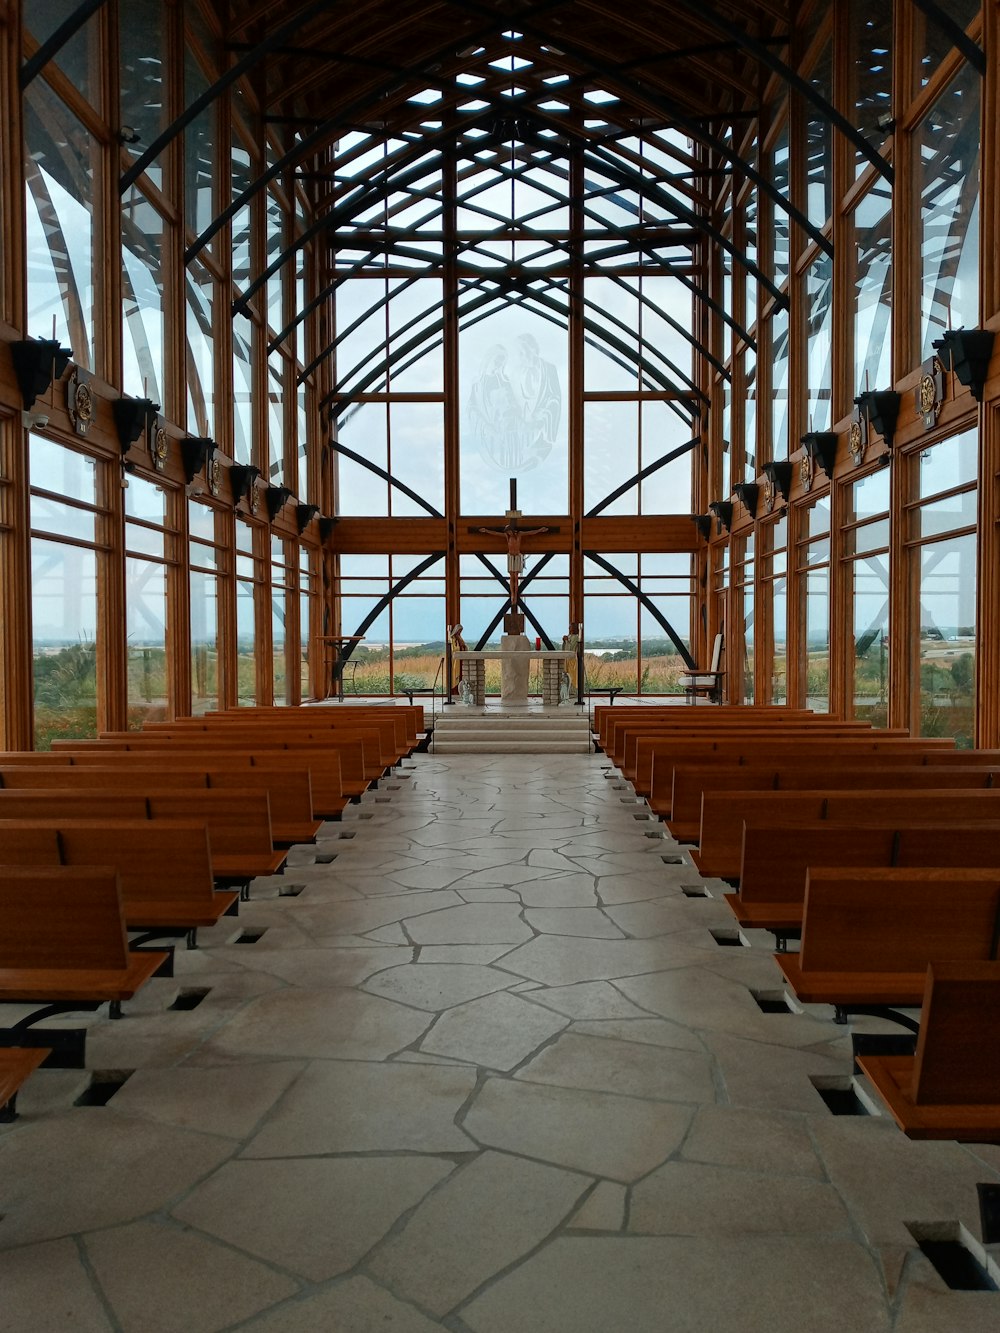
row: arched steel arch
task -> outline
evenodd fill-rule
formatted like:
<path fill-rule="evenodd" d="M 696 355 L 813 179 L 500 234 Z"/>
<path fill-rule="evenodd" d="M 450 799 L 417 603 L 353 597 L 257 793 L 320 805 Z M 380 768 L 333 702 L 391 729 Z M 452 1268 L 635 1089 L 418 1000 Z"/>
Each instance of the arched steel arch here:
<path fill-rule="evenodd" d="M 662 614 L 651 599 L 626 575 L 619 570 L 608 560 L 594 551 L 583 550 L 584 558 L 589 559 L 617 579 L 641 604 L 664 630 L 689 668 L 696 669 L 696 664 L 688 649 L 679 638 L 672 626 Z"/>
<path fill-rule="evenodd" d="M 405 575 L 391 585 L 389 590 L 376 604 L 355 630 L 354 636 L 363 637 L 367 629 L 372 625 L 391 602 L 397 596 L 413 581 L 440 560 L 444 559 L 446 553 L 442 550 L 432 553 Z M 344 647 L 340 660 L 345 663 L 349 660 L 358 643 L 349 642 Z"/>
<path fill-rule="evenodd" d="M 273 163 L 218 215 L 187 251 L 186 257 L 189 261 L 205 246 L 225 223 L 257 193 L 291 167 L 296 161 L 321 147 L 383 97 L 390 97 L 400 89 L 400 80 L 408 76 L 419 77 L 422 71 L 453 55 L 454 41 L 437 50 L 419 64 L 388 79 L 381 89 L 375 88 L 322 123 Z M 637 82 L 628 89 L 639 102 L 658 110 L 665 120 L 674 122 L 688 130 L 692 137 L 711 148 L 733 164 L 811 237 L 819 243 L 820 235 L 805 216 L 764 176 L 731 145 L 713 135 L 703 124 L 657 92 Z M 191 105 L 121 179 L 121 189 L 125 189 L 171 139 L 233 82 L 232 69 Z M 572 59 L 611 84 L 618 82 L 613 70 L 591 60 L 588 55 L 576 51 Z M 270 37 L 243 58 L 248 68 L 281 41 Z M 469 46 L 474 45 L 495 32 L 497 23 L 496 18 L 489 26 L 462 38 Z M 534 34 L 544 44 L 551 41 L 551 35 L 536 29 Z M 531 25 L 524 22 L 528 15 L 518 16 L 519 29 L 529 31 Z M 569 50 L 560 35 L 561 50 Z"/>

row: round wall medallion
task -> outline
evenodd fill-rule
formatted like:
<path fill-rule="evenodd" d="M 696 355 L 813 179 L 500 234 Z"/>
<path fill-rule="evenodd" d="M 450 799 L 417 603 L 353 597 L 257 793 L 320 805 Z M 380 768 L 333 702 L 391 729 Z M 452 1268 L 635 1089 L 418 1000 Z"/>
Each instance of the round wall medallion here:
<path fill-rule="evenodd" d="M 815 465 L 812 457 L 803 451 L 799 464 L 799 475 L 801 484 L 803 491 L 807 492 L 811 490 L 814 481 L 815 471 Z"/>
<path fill-rule="evenodd" d="M 864 431 L 861 421 L 856 418 L 851 423 L 848 438 L 848 449 L 855 466 L 860 466 L 864 459 L 865 447 Z"/>
<path fill-rule="evenodd" d="M 165 428 L 158 424 L 154 430 L 150 432 L 150 452 L 154 468 L 158 471 L 163 471 L 165 467 L 169 448 L 169 439 Z"/>
<path fill-rule="evenodd" d="M 777 497 L 777 490 L 775 481 L 769 476 L 765 476 L 763 487 L 763 495 L 765 512 L 770 513 L 773 511 Z"/>
<path fill-rule="evenodd" d="M 93 395 L 88 382 L 77 369 L 69 379 L 67 387 L 67 410 L 76 433 L 81 436 L 87 435 L 93 423 L 95 414 L 95 404 Z"/>
<path fill-rule="evenodd" d="M 221 492 L 223 468 L 220 459 L 213 455 L 206 467 L 206 471 L 209 488 L 212 495 L 218 497 Z"/>
<path fill-rule="evenodd" d="M 247 498 L 249 509 L 252 514 L 256 514 L 258 510 L 260 501 L 260 489 L 255 483 L 250 486 Z"/>

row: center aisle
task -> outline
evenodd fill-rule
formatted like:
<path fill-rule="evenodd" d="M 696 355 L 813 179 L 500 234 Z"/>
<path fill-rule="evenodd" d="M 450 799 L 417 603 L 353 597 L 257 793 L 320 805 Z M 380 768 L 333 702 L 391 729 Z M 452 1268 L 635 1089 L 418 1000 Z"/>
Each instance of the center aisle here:
<path fill-rule="evenodd" d="M 75 1321 L 73 1327 L 148 1329 L 151 1298 L 160 1330 L 254 1329 L 261 1333 L 472 1331 L 478 1333 L 671 1333 L 675 1330 L 796 1333 L 983 1330 L 997 1326 L 998 1297 L 947 1293 L 904 1227 L 904 1220 L 974 1219 L 976 1180 L 996 1178 L 997 1150 L 908 1142 L 885 1120 L 833 1118 L 810 1080 L 842 1081 L 850 1071 L 849 1040 L 824 1014 L 764 1013 L 753 996 L 781 990 L 766 935 L 749 947 L 720 947 L 711 931 L 732 937 L 732 916 L 719 899 L 685 895 L 702 881 L 625 785 L 607 777 L 603 755 L 416 757 L 323 832 L 317 848 L 295 848 L 285 879 L 257 882 L 239 924 L 265 933 L 255 945 L 233 945 L 231 927 L 206 933 L 206 948 L 177 958 L 182 981 L 214 987 L 184 1036 L 183 1015 L 138 1016 L 92 1033 L 92 1050 L 143 1066 L 104 1110 L 76 1110 L 74 1152 L 87 1154 L 85 1122 L 162 1153 L 165 1123 L 203 1146 L 169 1188 L 99 1217 L 74 1198 L 74 1170 L 60 1168 L 60 1219 L 11 1207 L 0 1227 L 0 1248 L 75 1232 L 98 1303 L 116 1323 Z M 29 1117 L 0 1143 L 22 1143 L 22 1193 L 53 1141 Z M 53 1242 L 0 1253 L 0 1278 L 32 1256 L 55 1272 Z"/>

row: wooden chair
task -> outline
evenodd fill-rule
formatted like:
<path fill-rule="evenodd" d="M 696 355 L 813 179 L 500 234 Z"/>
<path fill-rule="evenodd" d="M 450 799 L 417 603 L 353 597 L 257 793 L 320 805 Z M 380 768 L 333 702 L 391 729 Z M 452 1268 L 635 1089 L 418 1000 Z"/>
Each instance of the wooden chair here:
<path fill-rule="evenodd" d="M 913 1139 L 950 1139 L 981 1143 L 1000 1143 L 1000 1064 L 995 1057 L 1000 1041 L 1000 964 L 993 962 L 972 963 L 932 962 L 927 969 L 916 1050 L 913 1056 L 859 1055 L 857 1061 L 905 1134 Z"/>

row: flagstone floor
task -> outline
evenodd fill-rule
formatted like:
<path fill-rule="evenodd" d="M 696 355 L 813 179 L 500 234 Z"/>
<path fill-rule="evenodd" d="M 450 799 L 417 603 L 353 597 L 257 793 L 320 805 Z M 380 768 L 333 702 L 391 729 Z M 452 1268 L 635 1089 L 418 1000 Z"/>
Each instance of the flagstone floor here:
<path fill-rule="evenodd" d="M 978 1237 L 977 1181 L 1000 1181 L 1000 1148 L 910 1143 L 885 1118 L 832 1116 L 815 1084 L 845 1085 L 850 1072 L 849 1039 L 825 1011 L 764 1013 L 753 997 L 781 992 L 767 936 L 750 936 L 751 947 L 720 947 L 710 930 L 733 934 L 717 881 L 708 898 L 684 895 L 699 877 L 622 784 L 605 776 L 603 756 L 416 756 L 309 846 L 295 849 L 286 876 L 255 883 L 253 901 L 177 958 L 177 978 L 154 982 L 118 1023 L 88 1018 L 90 1069 L 132 1074 L 105 1107 L 72 1105 L 86 1080 L 76 1071 L 40 1071 L 22 1092 L 20 1121 L 0 1129 L 0 1329 L 195 1333 L 248 1328 L 263 1333 L 431 1333 L 764 1333 L 985 1333 L 1000 1328 L 1000 1294 L 949 1292 L 906 1227 L 961 1223 Z M 208 991 L 196 1009 L 169 1010 L 177 992 Z M 233 943 L 238 930 L 263 931 L 256 943 Z"/>

